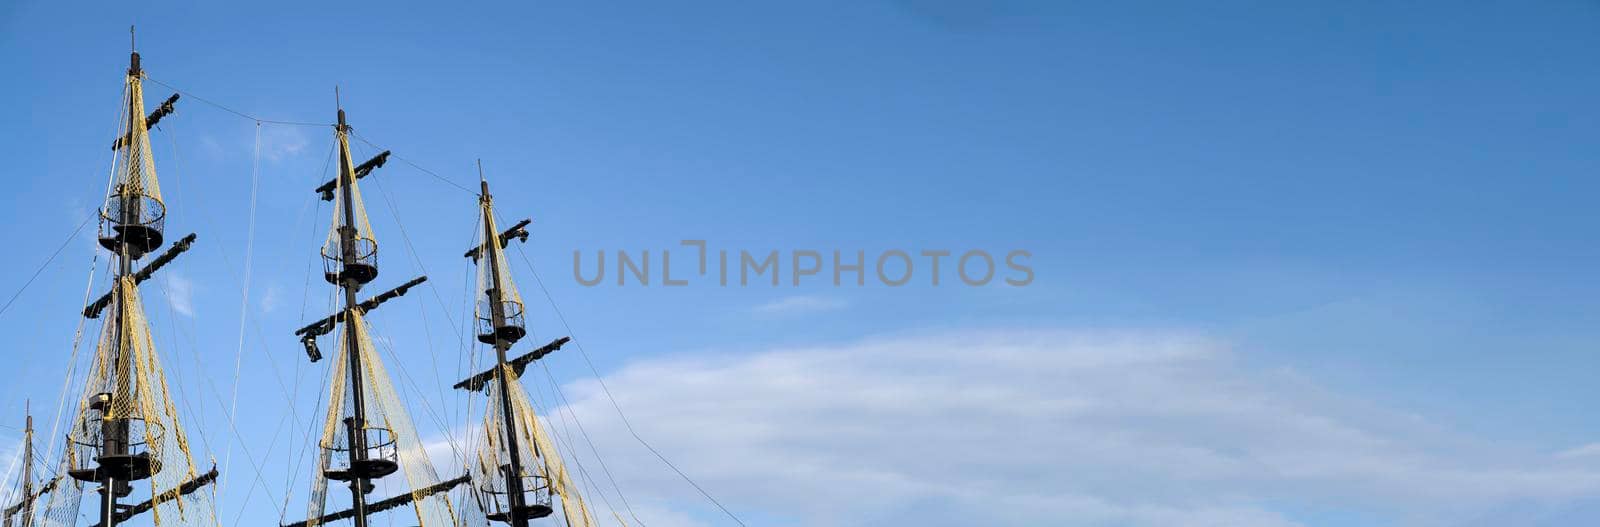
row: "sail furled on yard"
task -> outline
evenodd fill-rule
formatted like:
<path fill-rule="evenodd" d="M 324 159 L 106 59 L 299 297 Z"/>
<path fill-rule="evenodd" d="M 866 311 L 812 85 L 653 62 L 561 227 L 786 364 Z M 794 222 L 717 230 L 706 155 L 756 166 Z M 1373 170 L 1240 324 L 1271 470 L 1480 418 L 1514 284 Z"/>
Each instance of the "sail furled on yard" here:
<path fill-rule="evenodd" d="M 148 123 L 153 116 L 147 116 L 143 98 L 142 71 L 130 68 L 125 80 L 123 113 L 120 119 L 118 138 L 114 143 L 117 153 L 110 187 L 106 201 L 101 209 L 101 243 L 109 250 L 118 250 L 108 242 L 120 236 L 129 241 L 132 257 L 137 258 L 161 245 L 161 236 L 167 212 L 156 173 L 150 143 Z M 170 112 L 170 101 L 162 105 L 162 112 Z"/>
<path fill-rule="evenodd" d="M 568 527 L 592 527 L 598 525 L 567 469 L 556 445 L 512 367 L 504 364 L 501 378 L 510 379 L 508 394 L 512 403 L 513 424 L 510 428 L 516 431 L 520 457 L 524 462 L 520 477 L 525 483 L 524 488 L 539 499 L 548 501 L 552 496 L 558 499 L 553 505 Z M 504 491 L 505 468 L 508 464 L 508 443 L 503 436 L 505 416 L 498 405 L 490 404 L 486 412 L 483 432 L 484 438 L 470 468 L 474 481 L 479 482 L 480 505 L 491 514 L 504 505 L 496 494 Z M 497 400 L 503 387 L 498 381 L 491 381 L 484 388 L 490 400 Z"/>
<path fill-rule="evenodd" d="M 481 342 L 494 345 L 496 336 L 515 342 L 525 334 L 524 303 L 511 276 L 509 263 L 506 259 L 504 246 L 507 241 L 502 239 L 492 209 L 492 200 L 486 197 L 481 200 L 482 216 L 488 228 L 478 229 L 476 250 L 477 270 L 475 314 L 477 333 Z M 503 320 L 497 324 L 494 317 L 497 302 Z"/>
<path fill-rule="evenodd" d="M 338 284 L 341 277 L 351 277 L 364 284 L 371 281 L 377 275 L 377 253 L 378 245 L 368 218 L 357 177 L 335 177 L 332 195 L 334 202 L 332 223 L 321 249 L 324 265 L 324 274 L 328 282 Z M 356 174 L 348 143 L 348 129 L 341 126 L 336 130 L 341 175 Z M 352 253 L 347 256 L 341 229 L 353 229 L 352 242 L 349 249 Z M 348 192 L 343 188 L 348 182 Z"/>
<path fill-rule="evenodd" d="M 368 457 L 391 460 L 397 463 L 404 487 L 409 490 L 418 525 L 425 527 L 452 527 L 458 525 L 455 511 L 447 493 L 424 491 L 440 484 L 441 480 L 427 456 L 426 450 L 368 333 L 365 317 L 358 312 L 347 320 L 340 333 L 338 359 L 333 362 L 331 396 L 323 424 L 319 474 L 315 477 L 305 526 L 312 527 L 319 525 L 327 514 L 327 473 L 348 466 L 351 442 L 345 420 L 354 415 L 354 399 L 350 388 L 347 353 L 352 349 L 347 340 L 354 338 L 362 367 L 361 378 L 364 391 L 363 406 L 366 424 L 362 432 Z"/>

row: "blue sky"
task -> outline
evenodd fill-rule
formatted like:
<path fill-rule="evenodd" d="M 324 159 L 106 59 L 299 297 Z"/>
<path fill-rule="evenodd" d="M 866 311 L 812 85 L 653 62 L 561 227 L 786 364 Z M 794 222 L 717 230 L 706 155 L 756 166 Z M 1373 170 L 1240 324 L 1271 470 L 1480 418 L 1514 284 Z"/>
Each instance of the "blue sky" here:
<path fill-rule="evenodd" d="M 749 521 L 777 525 L 954 524 L 976 519 L 1007 525 L 1569 525 L 1600 520 L 1600 436 L 1589 410 L 1600 314 L 1592 201 L 1597 189 L 1600 6 L 1591 2 L 1090 4 L 911 0 L 779 6 L 738 3 L 563 5 L 161 4 L 80 9 L 40 2 L 0 5 L 0 100 L 8 101 L 6 247 L 0 291 L 14 292 L 102 196 L 131 23 L 150 78 L 261 119 L 331 123 L 335 84 L 358 135 L 458 184 L 471 185 L 482 157 L 502 216 L 535 218 L 527 253 L 571 327 L 643 434 Z M 284 400 L 309 417 L 325 363 L 308 364 L 290 332 L 327 309 L 328 286 L 307 273 L 330 214 L 313 199 L 332 139 L 328 127 L 260 125 L 235 115 L 188 97 L 153 136 L 173 233 L 199 232 L 200 243 L 146 293 L 172 381 L 193 403 L 188 427 L 205 430 L 207 455 L 233 460 L 220 502 L 221 519 L 276 517 L 287 489 L 298 512 L 308 478 L 282 469 L 303 447 Z M 466 354 L 446 318 L 461 316 L 474 197 L 396 160 L 363 186 L 381 248 L 380 289 L 427 271 L 433 285 L 386 306 L 373 319 L 414 381 L 412 405 L 425 435 L 443 436 L 420 405 L 460 409 L 463 398 L 447 391 Z M 690 238 L 735 251 L 1029 250 L 1036 278 L 1028 287 L 932 285 L 834 287 L 820 279 L 797 286 L 579 286 L 571 276 L 573 251 L 662 251 Z M 0 319 L 16 374 L 0 393 L 0 416 L 56 406 L 94 247 L 86 235 L 70 244 Z M 726 524 L 624 434 L 579 355 L 564 350 L 548 364 L 648 525 Z M 513 251 L 537 338 L 562 335 L 563 325 Z M 240 310 L 254 163 L 258 163 L 257 211 L 242 348 Z M 259 466 L 249 466 L 225 425 L 238 355 L 239 432 Z M 981 462 L 972 451 L 1017 452 Z M 149 83 L 151 103 L 171 91 Z"/>

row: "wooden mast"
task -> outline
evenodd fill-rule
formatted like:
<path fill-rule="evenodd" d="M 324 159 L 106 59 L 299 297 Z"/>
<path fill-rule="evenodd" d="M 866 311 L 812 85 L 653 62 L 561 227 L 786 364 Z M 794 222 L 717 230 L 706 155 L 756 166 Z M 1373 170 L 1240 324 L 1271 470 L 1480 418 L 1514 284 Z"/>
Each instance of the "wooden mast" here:
<path fill-rule="evenodd" d="M 356 293 L 362 284 L 349 273 L 342 273 L 339 282 L 345 297 L 346 351 L 352 397 L 353 414 L 347 421 L 350 460 L 352 467 L 357 466 L 368 457 L 365 445 L 365 410 L 359 342 L 351 323 L 357 313 Z M 337 117 L 338 137 L 340 152 L 340 170 L 343 225 L 339 226 L 341 241 L 341 263 L 346 269 L 357 265 L 356 233 L 353 197 L 354 176 L 349 155 L 347 134 L 349 130 L 343 109 L 339 107 Z M 360 471 L 352 470 L 354 476 L 349 483 L 355 527 L 367 527 L 365 495 L 369 481 Z"/>
<path fill-rule="evenodd" d="M 493 346 L 496 353 L 496 380 L 500 384 L 499 393 L 503 430 L 509 455 L 509 465 L 505 469 L 510 524 L 514 527 L 527 527 L 526 502 L 523 486 L 518 434 L 516 428 L 515 411 L 507 385 L 514 380 L 510 378 L 506 352 L 513 343 L 496 332 Z M 488 261 L 491 286 L 487 291 L 493 328 L 497 329 L 506 325 L 506 316 L 502 296 L 502 285 L 499 267 L 500 261 L 495 256 L 499 251 L 499 236 L 494 230 L 492 199 L 487 182 L 482 177 L 481 160 L 478 165 L 480 175 L 481 197 L 483 220 L 483 255 Z"/>
<path fill-rule="evenodd" d="M 23 501 L 21 512 L 23 516 L 21 527 L 32 527 L 33 505 L 33 482 L 32 467 L 34 463 L 33 438 L 33 420 L 31 414 L 31 403 L 24 403 L 27 410 L 24 451 L 22 491 Z"/>

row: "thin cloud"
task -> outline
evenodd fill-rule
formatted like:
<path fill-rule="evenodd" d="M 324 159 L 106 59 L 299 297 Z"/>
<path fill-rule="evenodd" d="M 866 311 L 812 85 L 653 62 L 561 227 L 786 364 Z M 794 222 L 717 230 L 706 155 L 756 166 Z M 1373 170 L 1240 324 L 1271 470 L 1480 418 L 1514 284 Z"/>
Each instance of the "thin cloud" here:
<path fill-rule="evenodd" d="M 1600 459 L 1600 443 L 1590 443 L 1556 453 L 1556 457 L 1563 459 Z"/>
<path fill-rule="evenodd" d="M 1560 504 L 1600 498 L 1600 467 L 1496 445 L 1356 397 L 1329 392 L 1292 371 L 1258 372 L 1241 367 L 1224 343 L 1191 335 L 1156 332 L 975 331 L 876 339 L 838 345 L 640 360 L 607 377 L 605 382 L 642 436 L 733 509 L 796 518 L 804 525 L 877 525 L 892 517 L 896 523 L 1058 525 L 1067 517 L 1085 525 L 1292 527 L 1302 523 L 1280 511 L 1314 504 L 1410 525 L 1456 524 L 1523 501 Z M 580 381 L 566 387 L 575 413 L 625 488 L 643 502 L 678 503 L 677 511 L 703 511 L 703 500 L 633 441 L 596 382 Z"/>
<path fill-rule="evenodd" d="M 172 309 L 179 314 L 189 317 L 194 317 L 194 282 L 179 272 L 174 270 L 167 273 L 166 280 L 166 295 Z"/>
<path fill-rule="evenodd" d="M 268 127 L 263 129 L 261 139 L 261 155 L 269 161 L 276 162 L 298 156 L 304 152 L 309 143 L 309 137 L 298 127 L 283 127 Z"/>
<path fill-rule="evenodd" d="M 275 285 L 269 285 L 265 290 L 259 302 L 261 310 L 263 314 L 268 314 L 276 310 L 279 306 L 281 302 L 281 288 Z"/>

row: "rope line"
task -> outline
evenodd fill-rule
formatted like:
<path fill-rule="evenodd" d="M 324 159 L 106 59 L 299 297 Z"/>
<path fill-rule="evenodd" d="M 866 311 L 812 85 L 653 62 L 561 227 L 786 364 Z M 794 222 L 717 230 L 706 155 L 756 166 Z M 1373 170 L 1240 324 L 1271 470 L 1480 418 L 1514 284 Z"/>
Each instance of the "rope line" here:
<path fill-rule="evenodd" d="M 289 409 L 285 417 L 298 425 L 297 405 L 291 391 L 284 383 L 282 373 L 273 354 L 266 353 L 268 347 L 263 335 L 259 319 L 246 319 L 241 312 L 241 326 L 248 320 L 260 349 L 267 357 L 269 366 Z M 228 457 L 231 461 L 231 447 L 234 442 L 239 442 L 255 476 L 243 500 L 246 506 L 258 488 L 264 491 L 270 499 L 276 499 L 266 482 L 261 467 L 247 445 L 243 444 L 243 439 L 237 428 L 233 412 L 229 412 L 228 420 L 229 428 L 234 434 L 228 440 Z M 240 290 L 242 296 L 248 296 L 248 277 L 251 266 L 247 263 L 246 268 L 247 277 L 242 283 L 239 276 L 231 272 L 235 270 L 228 255 L 225 243 L 211 244 L 216 247 L 217 254 L 221 257 L 235 282 L 241 283 Z M 193 330 L 180 325 L 176 328 L 189 342 L 197 370 L 203 369 L 203 363 L 198 350 L 200 349 Z M 260 130 L 258 121 L 256 151 L 252 168 L 252 209 L 256 208 L 256 195 L 259 184 L 259 150 Z M 270 456 L 275 449 L 283 430 L 283 423 L 281 419 L 278 426 L 274 431 L 273 438 L 269 443 L 263 457 Z M 208 376 L 203 376 L 209 388 L 218 408 L 222 408 L 223 400 L 212 378 Z M 175 188 L 179 202 L 183 204 L 183 171 L 173 169 L 177 184 Z M 197 430 L 202 440 L 212 454 L 211 460 L 215 466 L 217 462 L 204 427 Z M 175 134 L 171 134 L 173 145 L 173 156 L 172 163 L 175 168 L 181 166 L 182 158 L 177 151 Z M 232 476 L 228 476 L 211 488 L 213 500 L 221 493 L 221 489 Z M 206 223 L 214 224 L 209 214 L 209 210 L 204 207 L 197 206 L 190 210 L 198 210 Z M 247 245 L 247 255 L 253 252 L 253 238 L 254 230 L 253 221 L 249 233 L 250 241 Z M 236 364 L 233 404 L 236 405 L 237 397 L 238 373 L 239 369 Z M 163 293 L 171 304 L 171 298 L 165 282 L 157 282 Z M 232 474 L 232 465 L 230 460 L 219 467 L 222 471 Z M 234 525 L 238 525 L 242 517 L 242 508 L 240 514 L 235 518 Z M 242 310 L 248 307 L 248 299 L 242 301 Z M 217 518 L 217 525 L 221 525 L 222 518 Z M 252 258 L 247 256 L 247 262 Z M 189 209 L 186 205 L 181 208 Z"/>
<path fill-rule="evenodd" d="M 299 126 L 333 126 L 333 123 L 325 123 L 263 119 L 250 115 L 188 92 L 145 75 L 145 80 L 167 88 L 181 94 L 249 120 L 259 123 L 264 123 Z"/>
<path fill-rule="evenodd" d="M 259 320 L 241 317 L 241 324 L 248 326 L 256 341 L 258 348 L 266 357 L 269 368 L 289 411 L 286 415 L 292 423 L 298 425 L 299 421 L 296 401 L 293 396 L 293 392 L 284 381 L 284 375 L 274 354 L 269 352 L 270 347 L 265 339 Z M 268 498 L 276 502 L 277 497 L 266 482 L 262 468 L 238 429 L 234 418 L 231 414 L 227 418 L 229 431 L 233 433 L 228 439 L 229 456 L 230 460 L 232 444 L 238 442 L 254 476 L 244 498 L 246 505 L 258 488 L 267 494 Z M 242 281 L 227 251 L 225 240 L 219 240 L 219 243 L 210 244 L 223 261 L 230 278 L 240 286 L 240 295 L 248 295 L 247 281 Z M 259 183 L 259 125 L 267 120 L 258 121 L 257 152 L 253 167 L 252 184 L 252 209 L 257 201 L 255 196 Z M 205 376 L 205 385 L 201 389 L 208 388 L 218 408 L 222 408 L 227 404 L 212 378 Z M 278 440 L 282 433 L 283 425 L 281 421 L 274 431 L 273 439 L 268 445 L 264 456 L 269 455 L 275 450 Z M 194 334 L 187 331 L 179 331 L 191 341 L 191 350 L 196 350 L 195 359 L 198 368 L 202 364 Z M 198 205 L 189 210 L 197 210 L 206 224 L 216 224 L 205 207 Z M 218 467 L 224 472 L 232 474 L 231 460 Z M 211 487 L 214 499 L 220 494 L 223 483 Z M 181 163 L 181 156 L 177 155 L 175 146 L 173 165 Z M 199 432 L 203 441 L 209 446 L 210 442 L 203 430 Z M 238 373 L 236 373 L 233 386 L 237 391 Z M 234 519 L 236 526 L 242 518 L 242 509 L 240 515 Z M 253 241 L 247 247 L 247 252 L 253 252 Z M 181 171 L 178 177 L 180 192 L 182 187 Z M 237 396 L 235 392 L 232 404 L 236 404 Z M 252 225 L 250 235 L 253 240 L 254 229 Z M 177 197 L 181 202 L 183 198 L 181 192 Z M 218 526 L 223 519 L 217 517 Z M 243 305 L 248 309 L 248 299 Z M 231 477 L 224 477 L 224 482 L 229 480 Z M 212 451 L 214 465 L 216 460 Z"/>
<path fill-rule="evenodd" d="M 51 255 L 41 264 L 29 278 L 10 298 L 0 310 L 0 314 L 4 314 L 22 294 L 53 261 L 78 235 L 81 231 L 95 216 L 92 215 L 85 218 Z"/>
<path fill-rule="evenodd" d="M 156 79 L 145 76 L 146 80 L 237 116 L 260 124 L 264 123 L 297 126 L 335 126 L 331 123 L 266 119 L 254 116 L 191 93 Z M 477 192 L 466 186 L 460 184 L 433 171 L 427 169 L 399 155 L 391 153 L 391 156 L 418 170 L 427 174 L 449 185 L 475 196 Z M 381 150 L 382 148 L 356 133 L 352 130 L 351 136 L 368 145 Z"/>
<path fill-rule="evenodd" d="M 414 168 L 427 174 L 443 182 L 474 196 L 478 196 L 478 192 L 423 167 L 397 154 L 391 152 L 391 156 Z M 363 143 L 369 146 L 381 150 L 385 150 L 352 130 L 351 135 Z"/>
<path fill-rule="evenodd" d="M 442 413 L 443 417 L 434 415 L 434 411 L 404 365 L 394 353 L 391 346 L 389 351 L 402 375 L 422 399 L 424 407 L 440 426 L 447 442 L 454 453 L 459 458 L 466 460 L 466 456 L 459 448 L 459 444 L 449 424 L 448 413 Z M 408 251 L 417 267 L 425 275 L 429 273 L 416 250 L 404 226 L 399 209 L 383 185 L 379 178 L 375 183 L 394 220 Z M 419 303 L 419 311 L 424 319 L 423 328 L 427 336 L 428 348 L 433 366 L 435 384 L 443 385 L 439 377 L 438 358 L 428 327 L 425 304 Z M 455 331 L 455 324 L 434 282 L 427 283 L 439 303 L 442 312 L 451 323 L 451 328 Z M 465 341 L 464 335 L 456 330 L 458 341 Z"/>
<path fill-rule="evenodd" d="M 613 515 L 617 515 L 616 509 L 610 502 L 606 494 L 589 474 L 581 460 L 567 422 L 568 415 L 576 425 L 594 457 L 599 463 L 626 510 L 639 526 L 646 526 L 645 522 L 636 516 L 620 487 L 612 476 L 603 459 L 590 439 L 553 376 L 547 363 L 539 362 L 557 397 L 552 401 L 560 403 L 551 405 L 553 414 L 558 416 L 562 425 L 562 434 L 557 435 L 557 439 L 564 439 L 571 458 L 585 482 L 601 499 Z"/>
<path fill-rule="evenodd" d="M 239 381 L 245 339 L 252 273 L 254 239 L 258 189 L 261 134 L 261 126 L 259 121 L 256 126 L 256 133 L 251 180 L 251 196 L 248 220 L 246 251 L 244 262 L 244 271 L 241 289 L 241 302 L 239 310 L 239 324 L 231 400 L 228 414 L 230 421 L 236 420 Z M 224 466 L 231 466 L 232 442 L 229 442 L 224 458 Z M 231 470 L 229 475 L 224 476 L 218 487 L 219 494 L 226 489 L 231 477 Z"/>
<path fill-rule="evenodd" d="M 76 384 L 69 381 L 74 378 L 77 365 L 78 356 L 82 341 L 83 331 L 87 318 L 79 317 L 68 362 L 67 375 L 68 382 L 63 383 L 58 398 L 58 406 L 52 420 L 50 438 L 56 437 L 66 405 L 68 389 Z M 91 259 L 88 276 L 81 304 L 84 308 L 90 303 L 90 296 L 93 292 L 95 275 L 98 265 L 99 252 L 97 250 Z M 46 461 L 56 459 L 57 452 L 54 441 L 47 441 Z M 62 445 L 63 452 L 67 445 Z"/>
<path fill-rule="evenodd" d="M 205 412 L 195 412 L 182 377 L 182 358 L 180 357 L 174 368 L 176 380 L 175 385 L 179 391 L 180 399 L 192 422 L 198 424 L 193 429 L 198 433 L 207 454 L 215 465 L 215 450 L 204 431 L 208 429 Z M 184 197 L 183 171 L 179 152 L 175 120 L 168 120 L 165 128 L 158 126 L 157 130 L 162 130 L 169 140 L 172 168 L 168 170 L 177 184 L 172 187 L 172 192 L 181 208 L 186 208 Z M 165 276 L 162 281 L 155 282 L 166 302 L 170 335 L 167 335 L 171 350 L 181 349 L 177 337 L 185 328 L 177 323 L 179 318 L 172 314 L 173 297 L 164 284 L 170 281 L 170 276 Z M 190 349 L 196 375 L 203 375 L 203 369 L 195 339 L 191 334 L 182 333 L 191 343 Z M 217 496 L 213 488 L 213 501 Z M 195 323 L 190 319 L 190 329 Z M 204 409 L 203 399 L 200 407 Z"/>

